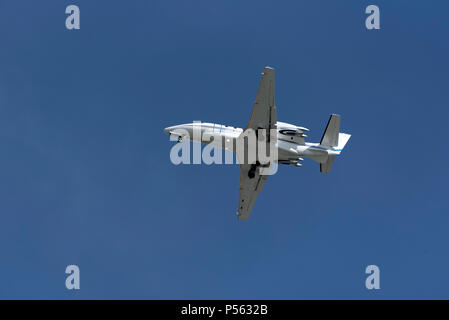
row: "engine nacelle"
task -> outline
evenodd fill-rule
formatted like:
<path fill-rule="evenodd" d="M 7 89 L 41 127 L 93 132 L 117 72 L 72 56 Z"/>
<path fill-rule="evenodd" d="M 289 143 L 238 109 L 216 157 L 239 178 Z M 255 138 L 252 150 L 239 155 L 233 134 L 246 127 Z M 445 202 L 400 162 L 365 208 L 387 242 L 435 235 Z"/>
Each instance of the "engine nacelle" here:
<path fill-rule="evenodd" d="M 279 132 L 281 135 L 290 136 L 298 136 L 304 138 L 308 136 L 304 134 L 303 131 L 296 129 L 297 130 L 287 129 L 283 129 L 279 130 Z"/>
<path fill-rule="evenodd" d="M 310 130 L 304 127 L 298 126 L 297 126 L 290 124 L 282 122 L 278 122 L 277 121 L 276 126 L 279 131 L 284 130 L 292 130 L 297 132 L 301 132 L 308 131 Z"/>
<path fill-rule="evenodd" d="M 286 123 L 281 122 L 277 122 L 276 127 L 277 125 L 278 133 L 278 139 L 291 142 L 303 144 L 304 142 L 304 138 L 308 137 L 304 133 L 305 131 L 309 131 L 309 129 L 302 127 L 293 125 Z"/>

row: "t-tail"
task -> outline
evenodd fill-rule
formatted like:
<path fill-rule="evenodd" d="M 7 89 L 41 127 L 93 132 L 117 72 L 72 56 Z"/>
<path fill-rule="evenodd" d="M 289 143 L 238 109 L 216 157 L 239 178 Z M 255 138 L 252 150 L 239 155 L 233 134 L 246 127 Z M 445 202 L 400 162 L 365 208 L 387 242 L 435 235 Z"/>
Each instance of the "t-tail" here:
<path fill-rule="evenodd" d="M 320 171 L 323 173 L 330 173 L 334 160 L 336 155 L 339 155 L 344 148 L 346 144 L 351 136 L 350 134 L 342 133 L 339 132 L 340 126 L 340 115 L 332 114 L 330 117 L 320 143 L 320 147 L 326 148 L 328 151 L 328 157 L 322 162 L 320 162 Z"/>

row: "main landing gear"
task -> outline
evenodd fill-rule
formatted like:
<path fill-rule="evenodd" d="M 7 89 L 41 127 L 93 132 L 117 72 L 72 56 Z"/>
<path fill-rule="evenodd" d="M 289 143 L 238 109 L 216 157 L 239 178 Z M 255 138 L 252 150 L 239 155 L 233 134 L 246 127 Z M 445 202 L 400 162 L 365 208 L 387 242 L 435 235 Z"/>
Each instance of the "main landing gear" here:
<path fill-rule="evenodd" d="M 257 162 L 256 164 L 252 164 L 250 170 L 248 172 L 248 176 L 251 180 L 252 179 L 255 177 L 255 172 L 257 168 Z"/>
<path fill-rule="evenodd" d="M 248 172 L 248 177 L 251 179 L 255 178 L 255 174 L 258 167 L 269 167 L 269 164 L 265 165 L 263 165 L 258 161 L 257 160 L 255 164 L 251 164 L 250 170 Z"/>

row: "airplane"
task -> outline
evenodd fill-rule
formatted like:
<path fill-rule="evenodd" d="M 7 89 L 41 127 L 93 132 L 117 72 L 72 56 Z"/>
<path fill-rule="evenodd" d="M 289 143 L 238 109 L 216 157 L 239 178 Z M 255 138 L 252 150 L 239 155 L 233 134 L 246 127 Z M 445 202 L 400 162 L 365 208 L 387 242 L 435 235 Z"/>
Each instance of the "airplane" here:
<path fill-rule="evenodd" d="M 186 139 L 203 143 L 211 141 L 202 139 L 203 135 L 213 136 L 213 141 L 231 141 L 230 144 L 217 143 L 214 147 L 218 147 L 235 152 L 235 143 L 248 129 L 256 130 L 263 129 L 276 133 L 267 136 L 267 143 L 275 140 L 278 153 L 277 164 L 302 166 L 303 157 L 307 157 L 320 164 L 320 172 L 325 173 L 330 173 L 335 157 L 341 153 L 351 136 L 350 134 L 340 133 L 340 115 L 332 114 L 329 119 L 320 142 L 318 143 L 305 142 L 307 128 L 277 121 L 277 113 L 275 103 L 275 73 L 273 68 L 265 67 L 262 76 L 249 122 L 245 129 L 210 123 L 191 123 L 178 125 L 165 128 L 163 132 L 178 138 L 178 143 Z M 237 215 L 239 220 L 248 220 L 257 197 L 269 176 L 261 173 L 262 166 L 259 161 L 252 163 L 240 163 L 240 186 Z M 200 131 L 201 135 L 196 136 L 192 133 L 195 129 Z"/>

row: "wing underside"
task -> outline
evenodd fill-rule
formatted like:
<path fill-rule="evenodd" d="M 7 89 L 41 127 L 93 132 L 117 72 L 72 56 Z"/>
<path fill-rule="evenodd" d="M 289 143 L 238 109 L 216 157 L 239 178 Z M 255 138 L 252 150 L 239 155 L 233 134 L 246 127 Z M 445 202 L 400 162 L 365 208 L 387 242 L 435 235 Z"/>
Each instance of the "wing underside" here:
<path fill-rule="evenodd" d="M 270 129 L 275 129 L 277 118 L 275 103 L 275 96 L 274 91 L 275 87 L 274 74 L 274 69 L 269 67 L 265 67 L 261 79 L 249 122 L 245 130 L 251 129 L 256 130 L 263 129 L 268 130 L 267 135 L 267 144 L 272 140 L 277 141 L 277 132 L 274 130 L 273 135 L 270 135 Z M 247 220 L 256 201 L 258 194 L 262 189 L 269 175 L 260 175 L 260 167 L 253 164 L 241 164 L 240 179 L 240 188 L 239 195 L 238 216 L 239 220 Z"/>
<path fill-rule="evenodd" d="M 275 98 L 274 91 L 275 87 L 274 74 L 274 69 L 269 67 L 265 67 L 262 76 L 251 115 L 249 123 L 245 129 L 252 128 L 250 129 L 256 130 L 261 128 L 266 129 L 276 129 L 276 115 Z"/>
<path fill-rule="evenodd" d="M 269 175 L 260 175 L 258 167 L 254 171 L 254 177 L 250 178 L 251 174 L 250 173 L 253 167 L 252 165 L 247 165 L 243 164 L 245 165 L 241 165 L 240 180 L 239 203 L 238 212 L 238 216 L 239 220 L 247 220 L 249 216 L 259 193 L 262 189 Z"/>

